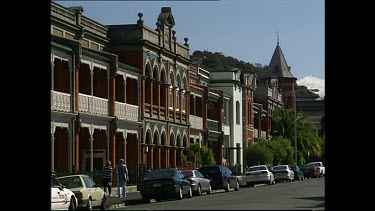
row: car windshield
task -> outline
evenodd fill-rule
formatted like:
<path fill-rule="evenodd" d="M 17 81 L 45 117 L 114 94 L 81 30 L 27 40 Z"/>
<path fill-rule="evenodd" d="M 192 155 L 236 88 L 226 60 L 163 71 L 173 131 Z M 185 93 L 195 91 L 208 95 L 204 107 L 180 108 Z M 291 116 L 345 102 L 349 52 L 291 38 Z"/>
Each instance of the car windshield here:
<path fill-rule="evenodd" d="M 285 166 L 276 166 L 272 169 L 275 170 L 284 170 L 288 168 Z"/>
<path fill-rule="evenodd" d="M 247 170 L 248 172 L 262 170 L 266 170 L 268 169 L 264 166 L 253 166 L 255 167 L 251 167 Z"/>
<path fill-rule="evenodd" d="M 78 176 L 74 176 L 72 177 L 67 177 L 61 178 L 57 178 L 58 181 L 67 188 L 69 189 L 83 187 L 83 186 L 79 177 Z"/>
<path fill-rule="evenodd" d="M 193 172 L 191 171 L 182 171 L 181 173 L 186 177 L 192 177 L 193 176 Z"/>
<path fill-rule="evenodd" d="M 145 179 L 163 178 L 175 177 L 175 171 L 173 170 L 167 170 L 163 169 L 165 170 L 156 170 L 152 171 L 149 173 L 148 174 Z"/>

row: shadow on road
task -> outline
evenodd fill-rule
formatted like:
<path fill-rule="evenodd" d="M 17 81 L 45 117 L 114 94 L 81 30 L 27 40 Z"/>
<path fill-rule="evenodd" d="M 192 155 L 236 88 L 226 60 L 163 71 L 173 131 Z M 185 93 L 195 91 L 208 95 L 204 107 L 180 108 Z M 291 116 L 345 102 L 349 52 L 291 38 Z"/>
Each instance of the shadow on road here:
<path fill-rule="evenodd" d="M 310 197 L 294 198 L 297 199 L 314 200 L 315 201 L 323 201 L 323 202 L 317 205 L 313 206 L 298 206 L 298 208 L 322 208 L 320 207 L 325 208 L 325 197 L 323 196 L 319 197 Z"/>

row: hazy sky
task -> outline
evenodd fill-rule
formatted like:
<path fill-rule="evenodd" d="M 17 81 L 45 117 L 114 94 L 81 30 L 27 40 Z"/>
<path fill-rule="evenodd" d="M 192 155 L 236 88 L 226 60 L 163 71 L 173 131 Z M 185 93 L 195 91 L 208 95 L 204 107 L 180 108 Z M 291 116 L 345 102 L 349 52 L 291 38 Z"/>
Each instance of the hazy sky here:
<path fill-rule="evenodd" d="M 210 1 L 135 1 L 124 0 L 120 1 L 56 1 L 57 3 L 67 7 L 74 6 L 83 6 L 84 11 L 83 15 L 105 25 L 116 24 L 134 24 L 138 19 L 137 13 L 142 12 L 144 23 L 151 28 L 156 28 L 156 22 L 162 6 L 171 6 L 175 22 L 174 28 L 178 42 L 184 43 L 183 38 L 188 37 L 191 53 L 197 50 L 207 50 L 213 52 L 221 52 L 227 56 L 231 56 L 245 62 L 258 63 L 265 65 L 269 64 L 277 42 L 277 30 L 279 34 L 281 48 L 293 75 L 298 78 L 299 85 L 303 80 L 310 84 L 308 88 L 319 88 L 324 90 L 325 69 L 324 56 L 325 46 L 324 39 L 324 0 L 232 0 Z M 313 81 L 320 83 L 315 85 Z"/>

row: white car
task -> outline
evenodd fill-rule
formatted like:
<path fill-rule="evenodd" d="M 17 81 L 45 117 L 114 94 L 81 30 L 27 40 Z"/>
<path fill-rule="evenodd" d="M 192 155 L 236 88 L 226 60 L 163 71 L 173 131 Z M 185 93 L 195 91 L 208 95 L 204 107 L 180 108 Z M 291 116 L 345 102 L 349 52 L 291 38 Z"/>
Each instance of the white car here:
<path fill-rule="evenodd" d="M 318 168 L 320 173 L 319 177 L 320 176 L 325 176 L 325 167 L 324 167 L 322 162 L 313 162 L 306 164 L 308 165 L 312 165 Z"/>
<path fill-rule="evenodd" d="M 51 210 L 76 210 L 77 208 L 78 202 L 76 197 L 74 193 L 70 190 L 66 188 L 54 178 L 51 177 Z"/>
<path fill-rule="evenodd" d="M 275 181 L 290 181 L 290 182 L 294 180 L 294 173 L 291 168 L 287 165 L 278 165 L 273 168 L 273 172 L 275 179 Z"/>
<path fill-rule="evenodd" d="M 266 183 L 270 185 L 275 184 L 275 181 L 273 173 L 269 171 L 269 170 L 266 165 L 261 165 L 257 166 L 252 166 L 247 169 L 246 176 L 246 181 L 248 186 L 254 186 L 254 184 Z"/>
<path fill-rule="evenodd" d="M 72 175 L 60 177 L 56 178 L 59 182 L 68 188 L 73 191 L 77 198 L 78 202 L 78 208 L 83 208 L 87 210 L 91 210 L 94 208 L 100 207 L 101 210 L 105 210 L 107 207 L 106 202 L 107 196 L 103 189 L 97 186 L 93 180 L 87 175 L 80 174 L 82 175 Z"/>

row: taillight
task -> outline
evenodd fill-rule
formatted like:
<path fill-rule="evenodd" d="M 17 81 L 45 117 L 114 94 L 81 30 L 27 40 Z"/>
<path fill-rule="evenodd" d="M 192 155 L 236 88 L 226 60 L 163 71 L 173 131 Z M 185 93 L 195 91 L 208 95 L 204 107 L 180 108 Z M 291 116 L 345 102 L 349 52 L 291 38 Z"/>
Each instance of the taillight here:
<path fill-rule="evenodd" d="M 83 198 L 83 194 L 79 191 L 78 192 L 74 192 L 75 195 L 77 199 L 82 199 Z"/>
<path fill-rule="evenodd" d="M 192 184 L 195 184 L 195 181 L 191 179 L 187 180 Z"/>
<path fill-rule="evenodd" d="M 221 177 L 222 182 L 224 182 L 224 176 L 222 174 Z"/>

